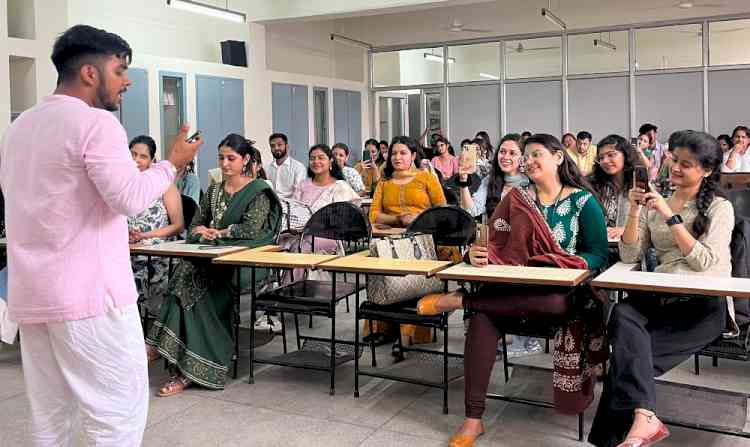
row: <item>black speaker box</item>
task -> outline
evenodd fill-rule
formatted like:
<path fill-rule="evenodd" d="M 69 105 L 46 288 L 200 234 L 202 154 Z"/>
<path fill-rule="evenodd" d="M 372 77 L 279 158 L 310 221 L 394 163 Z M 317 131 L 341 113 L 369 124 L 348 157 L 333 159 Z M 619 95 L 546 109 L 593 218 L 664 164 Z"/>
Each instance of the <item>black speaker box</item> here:
<path fill-rule="evenodd" d="M 221 42 L 222 62 L 224 64 L 247 67 L 247 59 L 245 46 L 245 42 L 241 41 L 227 40 Z"/>

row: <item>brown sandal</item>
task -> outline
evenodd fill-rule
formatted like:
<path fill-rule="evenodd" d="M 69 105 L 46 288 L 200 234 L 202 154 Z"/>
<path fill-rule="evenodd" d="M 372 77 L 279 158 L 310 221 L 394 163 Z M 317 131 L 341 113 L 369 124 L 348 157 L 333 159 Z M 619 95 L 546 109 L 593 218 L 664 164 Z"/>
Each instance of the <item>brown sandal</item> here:
<path fill-rule="evenodd" d="M 186 389 L 191 383 L 190 380 L 183 376 L 175 376 L 165 383 L 160 389 L 157 394 L 160 397 L 167 397 L 175 395 L 180 393 Z"/>

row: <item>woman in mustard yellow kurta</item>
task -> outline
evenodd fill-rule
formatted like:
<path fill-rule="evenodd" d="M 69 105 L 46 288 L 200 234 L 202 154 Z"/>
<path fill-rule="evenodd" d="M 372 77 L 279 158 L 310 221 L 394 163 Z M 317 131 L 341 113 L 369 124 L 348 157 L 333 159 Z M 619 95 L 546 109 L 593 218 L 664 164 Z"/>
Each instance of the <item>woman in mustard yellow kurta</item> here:
<path fill-rule="evenodd" d="M 416 169 L 419 163 L 419 147 L 415 140 L 408 137 L 395 137 L 391 143 L 383 177 L 376 187 L 369 215 L 370 222 L 374 225 L 387 225 L 393 227 L 406 227 L 423 211 L 433 206 L 446 204 L 446 199 L 441 185 L 433 173 Z M 429 328 L 410 325 L 401 325 L 401 333 L 404 338 L 412 343 L 426 343 L 431 341 L 431 333 Z M 374 320 L 373 331 L 383 334 L 386 339 L 396 339 L 396 325 Z M 366 335 L 370 331 L 367 323 L 362 331 Z"/>

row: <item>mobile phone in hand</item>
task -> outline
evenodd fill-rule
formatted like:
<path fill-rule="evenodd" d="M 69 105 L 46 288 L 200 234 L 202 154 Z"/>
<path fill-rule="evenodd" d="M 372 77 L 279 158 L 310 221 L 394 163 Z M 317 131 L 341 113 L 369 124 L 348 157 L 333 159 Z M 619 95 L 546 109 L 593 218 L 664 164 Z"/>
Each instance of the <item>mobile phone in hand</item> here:
<path fill-rule="evenodd" d="M 649 181 L 649 177 L 648 170 L 643 166 L 636 166 L 633 173 L 634 179 L 634 187 L 639 188 L 645 192 L 649 192 L 649 188 L 648 185 Z"/>
<path fill-rule="evenodd" d="M 192 135 L 186 139 L 187 144 L 188 143 L 192 143 L 200 137 L 202 133 L 200 130 L 198 130 Z"/>

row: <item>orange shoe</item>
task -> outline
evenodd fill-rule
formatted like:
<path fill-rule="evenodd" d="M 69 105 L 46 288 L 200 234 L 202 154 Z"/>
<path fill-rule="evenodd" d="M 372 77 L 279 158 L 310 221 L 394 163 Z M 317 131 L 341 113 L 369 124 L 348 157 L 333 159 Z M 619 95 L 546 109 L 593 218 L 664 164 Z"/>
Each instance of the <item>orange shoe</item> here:
<path fill-rule="evenodd" d="M 439 293 L 427 295 L 418 301 L 417 306 L 417 311 L 418 315 L 427 316 L 431 316 L 438 315 L 443 312 L 438 309 L 437 305 L 439 301 L 443 294 Z"/>
<path fill-rule="evenodd" d="M 657 430 L 652 434 L 646 437 L 638 436 L 629 436 L 621 443 L 616 447 L 645 447 L 653 445 L 665 439 L 671 435 L 667 428 L 661 421 L 657 420 L 658 424 Z M 656 415 L 652 412 L 644 409 L 636 409 L 635 412 L 642 414 L 648 417 L 650 423 L 650 419 Z"/>
<path fill-rule="evenodd" d="M 458 433 L 452 436 L 449 442 L 449 447 L 473 447 L 476 441 L 484 433 L 483 431 L 476 435 L 473 435 Z"/>

